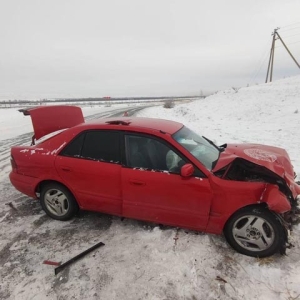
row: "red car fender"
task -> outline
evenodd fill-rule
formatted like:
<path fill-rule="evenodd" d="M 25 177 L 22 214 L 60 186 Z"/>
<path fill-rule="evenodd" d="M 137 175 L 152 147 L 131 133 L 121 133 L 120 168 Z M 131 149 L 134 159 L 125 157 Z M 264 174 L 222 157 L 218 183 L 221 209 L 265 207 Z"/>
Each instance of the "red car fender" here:
<path fill-rule="evenodd" d="M 291 209 L 290 203 L 285 195 L 281 193 L 277 185 L 269 184 L 264 184 L 260 182 L 240 182 L 238 183 L 229 181 L 225 181 L 219 178 L 211 177 L 210 180 L 212 187 L 215 192 L 211 208 L 210 215 L 206 230 L 208 233 L 221 234 L 226 223 L 235 212 L 242 208 L 252 205 L 258 205 L 264 202 L 268 207 L 268 209 L 276 213 L 283 213 Z M 235 190 L 237 193 L 229 192 Z"/>
<path fill-rule="evenodd" d="M 53 183 L 57 183 L 63 186 L 68 189 L 73 196 L 74 196 L 77 203 L 80 208 L 82 208 L 82 205 L 80 199 L 77 198 L 79 198 L 71 187 L 56 173 L 56 169 L 53 173 L 45 174 L 39 178 L 38 182 L 36 182 L 34 190 L 36 192 L 39 190 L 41 192 L 40 188 L 42 184 L 46 182 L 48 183 L 52 182 Z"/>
<path fill-rule="evenodd" d="M 261 202 L 265 202 L 270 210 L 275 212 L 278 213 L 283 213 L 288 211 L 291 210 L 291 205 L 290 203 L 284 194 L 280 192 L 278 187 L 277 185 L 273 185 L 267 184 L 261 196 Z"/>

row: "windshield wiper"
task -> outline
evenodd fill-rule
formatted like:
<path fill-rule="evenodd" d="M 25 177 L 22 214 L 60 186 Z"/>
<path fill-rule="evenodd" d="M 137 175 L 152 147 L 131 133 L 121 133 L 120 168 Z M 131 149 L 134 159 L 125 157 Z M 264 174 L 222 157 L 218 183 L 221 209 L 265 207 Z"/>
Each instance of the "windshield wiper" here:
<path fill-rule="evenodd" d="M 204 136 L 202 136 L 206 141 L 212 145 L 220 152 L 224 151 L 224 148 L 219 147 L 210 140 Z"/>

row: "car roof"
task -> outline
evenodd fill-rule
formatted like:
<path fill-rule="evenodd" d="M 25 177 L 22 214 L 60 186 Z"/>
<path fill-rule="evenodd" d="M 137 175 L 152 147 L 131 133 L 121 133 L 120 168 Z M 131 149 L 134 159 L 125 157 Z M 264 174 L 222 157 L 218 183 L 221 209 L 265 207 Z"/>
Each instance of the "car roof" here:
<path fill-rule="evenodd" d="M 131 129 L 136 129 L 140 128 L 154 130 L 162 131 L 166 133 L 172 134 L 176 132 L 183 127 L 183 124 L 181 123 L 169 120 L 153 118 L 135 117 L 116 117 L 112 118 L 106 118 L 89 121 L 85 123 L 81 124 L 81 126 L 85 126 L 91 127 L 91 125 L 99 126 L 100 125 L 113 125 L 120 126 L 120 129 L 126 130 L 127 126 Z"/>

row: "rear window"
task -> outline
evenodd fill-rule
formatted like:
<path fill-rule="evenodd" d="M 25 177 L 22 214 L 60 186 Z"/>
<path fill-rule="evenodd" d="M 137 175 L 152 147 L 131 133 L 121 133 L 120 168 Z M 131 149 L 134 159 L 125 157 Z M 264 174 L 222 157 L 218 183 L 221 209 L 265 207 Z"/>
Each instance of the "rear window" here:
<path fill-rule="evenodd" d="M 80 157 L 81 155 L 81 151 L 83 144 L 85 134 L 81 134 L 78 136 L 69 143 L 64 149 L 61 153 L 61 155 L 66 156 L 76 157 Z"/>
<path fill-rule="evenodd" d="M 114 131 L 103 131 L 98 130 L 94 131 L 89 131 L 81 134 L 71 141 L 65 148 L 61 153 L 61 155 L 65 156 L 81 158 L 93 160 L 109 162 L 118 163 L 121 161 L 120 148 L 120 142 L 119 133 Z"/>

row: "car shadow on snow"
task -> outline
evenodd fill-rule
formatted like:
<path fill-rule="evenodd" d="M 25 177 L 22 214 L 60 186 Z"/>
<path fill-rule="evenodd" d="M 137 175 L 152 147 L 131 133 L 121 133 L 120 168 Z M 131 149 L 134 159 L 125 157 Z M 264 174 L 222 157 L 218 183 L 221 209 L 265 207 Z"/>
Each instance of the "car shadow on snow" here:
<path fill-rule="evenodd" d="M 130 227 L 145 231 L 152 231 L 153 229 L 158 227 L 161 231 L 170 230 L 179 230 L 179 228 L 177 227 L 152 222 L 133 219 L 122 217 L 115 216 L 102 213 L 86 211 L 79 211 L 78 213 L 72 221 L 71 224 L 80 224 L 84 226 L 91 227 L 96 227 L 103 230 L 107 229 L 111 226 L 114 221 L 125 227 Z M 180 229 L 187 233 L 191 233 L 199 235 L 206 234 L 202 232 L 185 229 Z"/>
<path fill-rule="evenodd" d="M 4 203 L 10 207 L 10 209 L 8 214 L 4 211 L 0 213 L 0 218 L 7 214 L 5 221 L 12 224 L 18 221 L 21 217 L 40 216 L 37 220 L 36 217 L 32 222 L 35 227 L 40 227 L 45 223 L 60 224 L 58 231 L 62 231 L 63 235 L 66 239 L 66 232 L 68 232 L 71 237 L 73 230 L 74 232 L 83 231 L 92 230 L 103 231 L 108 230 L 114 222 L 116 222 L 125 227 L 145 231 L 151 231 L 155 228 L 158 228 L 163 231 L 168 230 L 172 230 L 175 232 L 179 230 L 187 234 L 200 235 L 204 235 L 207 234 L 199 231 L 183 229 L 177 227 L 145 221 L 138 220 L 115 216 L 103 213 L 80 210 L 74 218 L 66 222 L 57 221 L 52 219 L 43 211 L 39 201 L 25 196 L 20 196 L 16 195 L 13 202 Z M 59 237 L 59 234 L 55 235 Z"/>
<path fill-rule="evenodd" d="M 178 233 L 185 235 L 207 235 L 211 241 L 210 244 L 217 252 L 221 252 L 228 248 L 224 237 L 220 236 L 207 234 L 202 232 L 165 225 L 150 222 L 119 217 L 97 212 L 84 211 L 80 210 L 75 217 L 68 221 L 64 222 L 51 219 L 42 209 L 39 201 L 17 194 L 14 198 L 8 214 L 5 219 L 5 223 L 13 224 L 21 221 L 21 219 L 30 220 L 30 216 L 34 217 L 32 221 L 33 228 L 39 229 L 39 236 L 34 235 L 29 237 L 30 242 L 38 246 L 39 244 L 42 248 L 47 244 L 49 240 L 55 241 L 57 245 L 64 248 L 79 240 L 82 242 L 88 242 L 93 238 L 108 234 L 110 236 L 116 233 L 108 231 L 113 224 L 122 227 L 132 233 L 139 232 L 150 232 L 158 228 L 163 231 L 168 232 L 168 235 L 173 236 L 176 240 Z M 6 212 L 1 212 L 0 217 Z"/>

